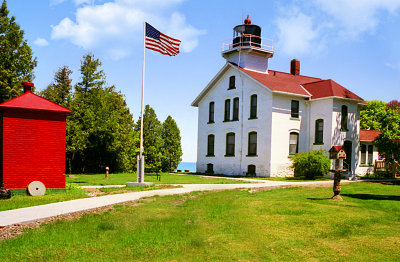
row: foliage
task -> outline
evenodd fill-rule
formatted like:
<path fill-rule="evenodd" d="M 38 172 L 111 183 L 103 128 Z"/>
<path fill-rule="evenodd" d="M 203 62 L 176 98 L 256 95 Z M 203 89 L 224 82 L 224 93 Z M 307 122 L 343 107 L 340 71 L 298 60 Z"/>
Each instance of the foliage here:
<path fill-rule="evenodd" d="M 162 126 L 162 137 L 163 141 L 162 154 L 162 171 L 164 172 L 168 171 L 172 171 L 177 168 L 182 159 L 183 152 L 182 154 L 181 140 L 180 131 L 174 119 L 169 115 L 164 122 Z"/>
<path fill-rule="evenodd" d="M 161 168 L 162 154 L 163 143 L 162 132 L 162 124 L 158 119 L 156 114 L 153 108 L 146 104 L 143 116 L 143 145 L 144 149 L 143 153 L 145 157 L 145 164 L 146 168 L 152 168 L 159 169 Z M 141 119 L 140 117 L 135 127 L 135 131 L 140 132 L 140 127 Z"/>
<path fill-rule="evenodd" d="M 114 86 L 107 87 L 105 83 L 105 75 L 103 71 L 99 69 L 102 63 L 91 54 L 87 54 L 83 58 L 81 65 L 81 69 L 82 81 L 75 86 L 75 93 L 69 107 L 73 113 L 68 117 L 67 126 L 67 159 L 72 163 L 72 172 L 83 173 L 104 172 L 104 168 L 109 165 L 111 172 L 120 171 L 133 171 L 135 166 L 137 150 L 135 145 L 139 135 L 134 131 L 134 126 L 132 117 L 122 94 L 116 91 Z"/>
<path fill-rule="evenodd" d="M 40 95 L 47 99 L 65 107 L 68 107 L 70 102 L 72 98 L 72 80 L 70 77 L 72 72 L 67 66 L 63 66 L 55 73 L 54 78 L 54 82 L 50 84 L 47 88 L 40 92 Z"/>
<path fill-rule="evenodd" d="M 38 229 L 28 230 L 18 238 L 0 241 L 0 260 L 5 261 L 155 261 L 399 261 L 400 222 L 399 217 L 400 210 L 398 186 L 367 183 L 353 183 L 342 187 L 342 196 L 345 201 L 330 201 L 331 191 L 327 188 L 290 188 L 257 192 L 245 190 L 239 191 L 207 192 L 154 198 L 132 203 L 117 205 L 101 214 L 89 214 L 73 221 L 59 221 L 55 223 L 44 224 Z M 106 222 L 106 230 L 101 230 Z"/>
<path fill-rule="evenodd" d="M 393 100 L 389 102 L 388 102 L 386 106 L 386 110 L 390 109 L 398 112 L 399 114 L 400 112 L 400 102 L 397 100 Z"/>
<path fill-rule="evenodd" d="M 394 163 L 394 161 L 400 161 L 400 113 L 398 110 L 394 110 L 389 108 L 386 112 L 386 117 L 383 119 L 381 131 L 381 135 L 375 140 L 375 144 L 377 147 L 380 155 L 384 157 L 386 162 L 390 165 Z"/>
<path fill-rule="evenodd" d="M 381 124 L 386 114 L 386 103 L 382 101 L 377 100 L 374 100 L 370 101 L 365 101 L 369 104 L 361 106 L 360 113 L 360 128 L 362 129 L 375 130 L 381 130 Z"/>
<path fill-rule="evenodd" d="M 21 94 L 22 92 L 22 87 L 21 83 L 25 81 L 30 81 L 34 78 L 33 71 L 36 64 L 36 58 L 32 58 L 32 50 L 28 45 L 26 40 L 24 40 L 24 32 L 16 22 L 15 16 L 9 17 L 9 12 L 7 8 L 7 2 L 4 0 L 0 8 L 0 103 L 4 102 Z"/>
<path fill-rule="evenodd" d="M 330 166 L 330 162 L 329 157 L 325 155 L 323 150 L 316 150 L 312 151 L 308 151 L 297 154 L 294 156 L 293 161 L 292 167 L 294 168 L 294 177 L 300 177 L 304 176 L 307 179 L 315 179 L 316 177 L 328 174 Z"/>

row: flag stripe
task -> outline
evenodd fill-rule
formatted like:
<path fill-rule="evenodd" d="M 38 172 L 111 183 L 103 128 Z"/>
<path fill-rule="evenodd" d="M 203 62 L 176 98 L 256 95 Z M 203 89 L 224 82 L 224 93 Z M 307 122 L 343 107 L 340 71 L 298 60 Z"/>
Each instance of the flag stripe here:
<path fill-rule="evenodd" d="M 145 47 L 147 48 L 161 53 L 161 54 L 173 56 L 178 54 L 179 52 L 179 48 L 181 41 L 168 36 L 160 32 L 149 24 L 147 22 L 146 24 L 146 28 Z"/>

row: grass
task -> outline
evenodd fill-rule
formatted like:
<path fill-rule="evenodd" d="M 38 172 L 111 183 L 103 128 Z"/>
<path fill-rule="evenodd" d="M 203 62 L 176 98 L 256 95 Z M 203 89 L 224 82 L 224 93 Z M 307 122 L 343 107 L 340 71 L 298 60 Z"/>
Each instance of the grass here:
<path fill-rule="evenodd" d="M 325 181 L 332 180 L 332 179 L 325 177 L 318 177 L 312 180 L 308 179 L 305 179 L 305 177 L 242 177 L 245 178 L 256 179 L 263 180 L 276 181 L 280 181 L 299 182 L 304 182 L 321 181 Z"/>
<path fill-rule="evenodd" d="M 370 183 L 354 183 L 342 186 L 342 195 L 345 201 L 332 201 L 327 199 L 332 195 L 331 188 L 289 188 L 261 192 L 241 191 L 226 191 L 210 193 L 194 193 L 181 196 L 170 196 L 142 200 L 143 205 L 116 205 L 113 210 L 99 215 L 86 215 L 74 222 L 61 221 L 45 225 L 38 229 L 29 230 L 24 234 L 14 239 L 0 241 L 0 260 L 5 261 L 158 261 L 400 261 L 400 190 L 398 185 L 386 185 Z"/>
<path fill-rule="evenodd" d="M 53 193 L 46 193 L 45 195 L 41 196 L 16 195 L 14 195 L 9 199 L 0 200 L 0 211 L 10 210 L 13 209 L 33 206 L 47 204 L 51 203 L 64 201 L 88 197 L 84 191 L 76 187 L 77 186 L 67 185 L 65 192 Z"/>
<path fill-rule="evenodd" d="M 136 179 L 135 174 L 122 173 L 117 174 L 110 174 L 108 179 L 105 179 L 104 174 L 86 175 L 76 175 L 66 178 L 66 192 L 51 193 L 47 193 L 43 196 L 13 195 L 11 199 L 4 200 L 0 200 L 0 211 L 46 204 L 88 197 L 84 190 L 77 188 L 78 186 L 95 185 L 123 185 L 130 181 L 135 181 Z M 161 181 L 156 181 L 156 176 L 148 175 L 145 176 L 145 182 L 154 182 L 155 186 L 145 187 L 114 188 L 100 189 L 100 191 L 108 194 L 123 193 L 134 191 L 152 190 L 165 188 L 166 184 L 192 184 L 196 183 L 201 184 L 222 184 L 245 183 L 248 182 L 238 181 L 220 178 L 211 179 L 203 178 L 199 176 L 191 175 L 177 175 L 165 173 L 161 175 Z"/>
<path fill-rule="evenodd" d="M 200 176 L 196 175 L 179 175 L 175 174 L 161 173 L 161 181 L 157 181 L 156 176 L 154 175 L 145 175 L 145 182 L 152 182 L 156 184 L 226 184 L 245 183 L 247 182 L 233 180 L 229 179 L 219 178 L 204 178 Z M 123 185 L 127 182 L 136 182 L 136 175 L 128 173 L 118 173 L 116 174 L 110 174 L 108 179 L 105 179 L 105 174 L 83 175 L 75 175 L 72 177 L 67 177 L 67 182 L 72 184 L 81 186 L 88 185 Z"/>

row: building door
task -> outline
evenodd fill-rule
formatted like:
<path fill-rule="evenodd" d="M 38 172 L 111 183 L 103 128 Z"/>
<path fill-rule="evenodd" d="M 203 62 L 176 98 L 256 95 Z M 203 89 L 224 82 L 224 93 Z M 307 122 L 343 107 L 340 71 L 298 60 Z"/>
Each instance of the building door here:
<path fill-rule="evenodd" d="M 344 169 L 347 169 L 349 173 L 352 171 L 352 142 L 350 141 L 345 141 L 344 144 L 344 148 L 346 152 L 346 159 L 344 161 Z"/>

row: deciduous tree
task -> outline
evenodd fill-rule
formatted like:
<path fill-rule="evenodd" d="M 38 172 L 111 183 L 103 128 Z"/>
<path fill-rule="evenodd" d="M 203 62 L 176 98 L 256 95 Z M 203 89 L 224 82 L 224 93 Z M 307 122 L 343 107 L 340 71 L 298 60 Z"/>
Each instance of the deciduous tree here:
<path fill-rule="evenodd" d="M 386 103 L 382 101 L 374 100 L 370 101 L 367 101 L 368 105 L 364 105 L 361 107 L 360 114 L 360 128 L 362 129 L 377 130 L 381 130 L 382 126 L 382 122 L 385 117 L 386 113 Z"/>

